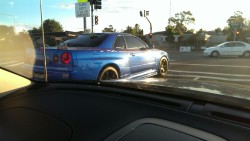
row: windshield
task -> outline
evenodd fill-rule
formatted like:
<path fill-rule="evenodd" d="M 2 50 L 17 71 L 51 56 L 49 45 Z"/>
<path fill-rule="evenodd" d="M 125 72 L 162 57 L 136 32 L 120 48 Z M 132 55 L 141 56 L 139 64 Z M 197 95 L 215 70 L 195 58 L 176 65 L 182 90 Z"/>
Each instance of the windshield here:
<path fill-rule="evenodd" d="M 30 1 L 12 0 L 0 0 L 0 52 L 1 56 L 0 67 L 5 70 L 24 77 L 36 83 L 45 82 L 85 83 L 89 81 L 111 83 L 122 83 L 124 87 L 131 83 L 135 85 L 143 84 L 180 89 L 204 92 L 214 95 L 224 95 L 244 99 L 250 99 L 249 93 L 250 89 L 250 41 L 250 1 L 244 0 L 186 0 L 156 0 L 152 1 L 132 0 L 60 0 L 34 0 Z M 217 45 L 224 46 L 219 48 L 209 48 Z M 233 41 L 241 41 L 237 44 Z"/>

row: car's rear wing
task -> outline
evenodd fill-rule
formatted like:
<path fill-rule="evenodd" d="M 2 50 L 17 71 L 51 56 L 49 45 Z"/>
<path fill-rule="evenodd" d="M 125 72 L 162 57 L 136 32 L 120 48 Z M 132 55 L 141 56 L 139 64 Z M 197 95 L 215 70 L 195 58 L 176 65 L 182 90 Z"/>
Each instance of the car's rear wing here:
<path fill-rule="evenodd" d="M 76 32 L 67 31 L 63 32 L 46 32 L 44 33 L 45 41 L 46 45 L 44 46 L 56 46 L 62 42 L 69 39 L 76 38 L 79 34 L 83 34 L 80 32 Z M 41 47 L 42 45 L 42 33 L 29 33 L 31 38 L 32 38 L 33 42 L 36 48 L 37 47 Z"/>

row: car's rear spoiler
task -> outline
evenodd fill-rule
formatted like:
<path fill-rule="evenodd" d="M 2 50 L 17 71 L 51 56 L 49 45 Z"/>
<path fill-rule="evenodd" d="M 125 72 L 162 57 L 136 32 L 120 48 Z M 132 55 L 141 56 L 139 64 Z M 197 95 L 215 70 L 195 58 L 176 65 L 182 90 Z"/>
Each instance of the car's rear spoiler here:
<path fill-rule="evenodd" d="M 45 44 L 48 44 L 48 46 L 53 46 L 57 45 L 66 40 L 74 38 L 77 38 L 78 35 L 83 33 L 79 32 L 74 32 L 70 31 L 67 31 L 63 32 L 45 32 L 44 34 L 45 40 L 49 41 Z M 39 33 L 29 33 L 29 34 L 33 41 L 35 46 L 37 47 L 41 47 L 42 41 L 42 33 L 38 32 Z"/>
<path fill-rule="evenodd" d="M 64 32 L 45 32 L 44 35 L 46 37 L 74 37 L 79 36 L 77 35 L 82 33 L 80 32 L 74 32 L 70 31 L 66 31 Z M 41 37 L 42 35 L 42 33 L 29 33 L 31 37 Z"/>

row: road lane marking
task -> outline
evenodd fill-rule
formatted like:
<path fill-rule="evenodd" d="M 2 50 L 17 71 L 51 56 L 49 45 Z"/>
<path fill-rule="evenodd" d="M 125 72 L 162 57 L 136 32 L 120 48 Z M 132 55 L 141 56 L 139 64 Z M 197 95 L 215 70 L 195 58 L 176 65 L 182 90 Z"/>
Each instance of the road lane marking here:
<path fill-rule="evenodd" d="M 207 72 L 203 72 L 189 71 L 185 71 L 173 70 L 169 70 L 169 72 L 174 72 L 187 73 L 200 74 L 215 75 L 228 76 L 243 77 L 250 77 L 250 75 L 246 75 L 236 74 L 231 74 L 219 73 Z"/>
<path fill-rule="evenodd" d="M 18 63 L 20 61 L 10 61 L 12 62 L 8 62 L 0 63 L 0 65 L 10 64 L 14 63 Z"/>
<path fill-rule="evenodd" d="M 18 66 L 24 64 L 24 62 L 20 62 L 18 63 L 13 64 L 9 65 L 4 66 L 6 67 L 11 67 Z"/>
<path fill-rule="evenodd" d="M 239 79 L 229 78 L 217 77 L 203 76 L 198 76 L 201 80 L 201 78 L 209 79 L 220 80 L 226 81 L 239 82 L 250 82 L 250 80 L 248 79 Z M 167 76 L 178 77 L 183 77 L 181 78 L 186 77 L 190 78 L 197 77 L 197 76 L 198 75 L 176 75 L 170 74 Z"/>
<path fill-rule="evenodd" d="M 197 77 L 193 79 L 195 81 L 201 78 L 199 77 Z"/>
<path fill-rule="evenodd" d="M 193 64 L 179 63 L 171 63 L 171 65 L 184 65 L 197 66 L 201 66 L 214 67 L 225 67 L 238 68 L 250 68 L 250 66 L 238 66 L 224 65 L 216 65 L 202 64 Z"/>

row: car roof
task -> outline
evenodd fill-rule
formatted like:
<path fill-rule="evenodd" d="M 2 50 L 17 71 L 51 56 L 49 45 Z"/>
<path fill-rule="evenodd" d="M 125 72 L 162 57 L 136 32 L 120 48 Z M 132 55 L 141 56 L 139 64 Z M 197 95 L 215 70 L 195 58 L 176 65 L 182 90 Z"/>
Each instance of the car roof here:
<path fill-rule="evenodd" d="M 245 43 L 247 42 L 239 41 L 228 41 L 226 42 L 223 43 Z"/>

